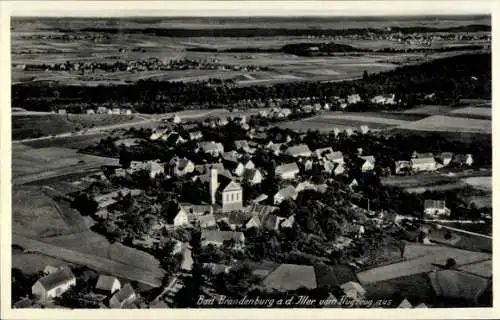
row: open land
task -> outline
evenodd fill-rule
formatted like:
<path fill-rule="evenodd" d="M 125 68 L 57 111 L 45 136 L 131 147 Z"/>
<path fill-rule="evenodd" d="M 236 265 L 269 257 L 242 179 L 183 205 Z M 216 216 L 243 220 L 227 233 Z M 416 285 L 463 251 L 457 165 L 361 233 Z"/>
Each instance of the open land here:
<path fill-rule="evenodd" d="M 482 133 L 491 134 L 492 130 L 491 124 L 491 120 L 472 119 L 470 118 L 455 117 L 440 115 L 435 115 L 413 122 L 404 124 L 398 127 L 398 129 L 417 131 L 448 132 Z"/>

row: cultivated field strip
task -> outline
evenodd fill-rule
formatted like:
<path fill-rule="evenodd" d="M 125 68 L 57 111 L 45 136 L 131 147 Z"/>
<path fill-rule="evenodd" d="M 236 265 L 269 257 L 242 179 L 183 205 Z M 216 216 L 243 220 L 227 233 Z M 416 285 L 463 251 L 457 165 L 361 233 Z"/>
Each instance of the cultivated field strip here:
<path fill-rule="evenodd" d="M 20 246 L 28 251 L 41 253 L 48 256 L 61 259 L 68 262 L 87 266 L 98 271 L 105 272 L 112 274 L 118 277 L 140 282 L 149 286 L 157 287 L 161 286 L 161 281 L 163 277 L 164 273 L 162 269 L 150 270 L 137 267 L 96 256 L 82 253 L 28 238 L 14 233 L 12 236 L 12 243 Z"/>
<path fill-rule="evenodd" d="M 473 119 L 469 118 L 445 116 L 441 115 L 434 115 L 436 116 L 431 116 L 418 121 L 406 123 L 398 127 L 400 129 L 421 131 L 444 132 L 454 132 L 477 133 L 485 133 L 492 134 L 492 125 L 491 120 Z"/>

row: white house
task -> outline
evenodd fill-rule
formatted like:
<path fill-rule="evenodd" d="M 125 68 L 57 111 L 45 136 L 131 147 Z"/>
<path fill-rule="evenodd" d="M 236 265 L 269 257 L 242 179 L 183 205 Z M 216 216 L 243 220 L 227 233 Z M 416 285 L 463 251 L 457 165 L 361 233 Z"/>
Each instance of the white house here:
<path fill-rule="evenodd" d="M 97 282 L 96 287 L 96 289 L 101 291 L 105 291 L 110 294 L 114 294 L 117 291 L 121 289 L 121 284 L 119 280 L 115 277 L 106 275 L 100 275 Z"/>
<path fill-rule="evenodd" d="M 374 169 L 375 163 L 375 158 L 372 156 L 361 156 L 360 158 L 364 161 L 361 167 L 361 171 L 364 172 L 370 171 Z"/>
<path fill-rule="evenodd" d="M 206 153 L 215 156 L 217 156 L 223 153 L 224 153 L 224 148 L 222 144 L 223 143 L 217 143 L 213 141 L 206 141 L 198 143 L 198 149 L 201 150 Z"/>
<path fill-rule="evenodd" d="M 350 104 L 355 104 L 361 102 L 361 98 L 359 94 L 352 94 L 348 96 L 347 97 L 347 103 Z"/>
<path fill-rule="evenodd" d="M 451 212 L 446 206 L 444 200 L 425 200 L 424 203 L 424 211 L 425 215 L 432 218 L 444 216 L 450 216 Z"/>
<path fill-rule="evenodd" d="M 275 175 L 279 177 L 284 180 L 295 179 L 300 170 L 295 162 L 292 163 L 284 164 L 276 167 L 275 171 Z"/>
<path fill-rule="evenodd" d="M 37 296 L 42 302 L 47 302 L 54 298 L 59 296 L 68 290 L 72 286 L 76 285 L 76 279 L 72 271 L 68 268 L 63 268 L 46 276 L 39 279 L 32 287 L 32 294 Z"/>
<path fill-rule="evenodd" d="M 189 135 L 189 139 L 192 140 L 199 140 L 203 138 L 203 133 L 200 131 L 193 131 L 195 132 L 190 132 Z"/>
<path fill-rule="evenodd" d="M 369 131 L 369 127 L 366 125 L 361 125 L 360 128 L 360 132 L 363 134 L 367 134 Z"/>
<path fill-rule="evenodd" d="M 301 145 L 291 146 L 286 150 L 286 154 L 289 155 L 293 157 L 309 157 L 313 154 L 312 153 L 308 146 L 304 144 L 299 144 Z"/>
<path fill-rule="evenodd" d="M 427 157 L 425 158 L 414 158 L 410 160 L 411 166 L 412 171 L 415 172 L 428 171 L 432 171 L 436 170 L 436 162 L 434 157 Z"/>
<path fill-rule="evenodd" d="M 410 161 L 402 160 L 398 160 L 400 161 L 395 161 L 395 174 L 400 175 L 398 174 L 403 174 L 409 172 L 411 169 L 411 163 Z"/>
<path fill-rule="evenodd" d="M 254 169 L 246 169 L 243 175 L 243 181 L 244 183 L 252 185 L 259 184 L 262 182 L 263 177 L 260 171 L 260 170 L 254 168 Z"/>
<path fill-rule="evenodd" d="M 173 226 L 176 227 L 180 227 L 189 225 L 189 217 L 187 213 L 182 206 L 179 206 L 179 209 L 177 215 L 174 217 L 173 222 Z"/>

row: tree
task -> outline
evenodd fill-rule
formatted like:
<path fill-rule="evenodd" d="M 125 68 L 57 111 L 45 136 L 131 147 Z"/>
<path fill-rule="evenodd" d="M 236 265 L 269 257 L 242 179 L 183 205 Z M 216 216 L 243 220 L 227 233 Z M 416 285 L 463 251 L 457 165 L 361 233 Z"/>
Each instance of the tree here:
<path fill-rule="evenodd" d="M 132 160 L 132 156 L 130 152 L 125 149 L 121 149 L 123 150 L 120 150 L 119 160 L 119 164 L 125 169 L 127 169 L 130 167 Z"/>
<path fill-rule="evenodd" d="M 81 214 L 85 216 L 88 215 L 93 215 L 98 209 L 98 205 L 96 201 L 90 197 L 87 193 L 83 192 L 76 196 L 71 205 L 71 207 L 78 210 Z"/>
<path fill-rule="evenodd" d="M 448 258 L 446 262 L 446 265 L 445 265 L 447 269 L 451 269 L 455 267 L 457 263 L 456 263 L 455 259 L 452 258 Z"/>

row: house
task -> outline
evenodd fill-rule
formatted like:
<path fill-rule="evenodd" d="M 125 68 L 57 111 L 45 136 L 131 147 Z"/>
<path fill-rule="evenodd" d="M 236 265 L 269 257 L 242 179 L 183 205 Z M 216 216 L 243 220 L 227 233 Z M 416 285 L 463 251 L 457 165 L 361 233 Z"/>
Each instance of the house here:
<path fill-rule="evenodd" d="M 344 162 L 344 157 L 342 152 L 340 151 L 335 151 L 331 153 L 327 153 L 325 156 L 326 160 L 328 160 L 334 163 L 339 164 L 343 164 Z"/>
<path fill-rule="evenodd" d="M 120 108 L 113 108 L 111 111 L 112 114 L 115 115 L 119 115 L 121 112 Z"/>
<path fill-rule="evenodd" d="M 87 109 L 86 112 L 86 114 L 95 114 L 95 110 L 91 109 Z"/>
<path fill-rule="evenodd" d="M 298 193 L 293 186 L 288 186 L 286 187 L 281 189 L 274 195 L 273 200 L 274 205 L 278 205 L 285 200 L 291 199 L 294 200 L 298 197 Z"/>
<path fill-rule="evenodd" d="M 262 220 L 261 224 L 264 229 L 272 231 L 277 231 L 279 230 L 281 225 L 287 218 L 278 216 L 274 214 L 267 214 Z"/>
<path fill-rule="evenodd" d="M 261 221 L 268 215 L 280 209 L 279 208 L 279 207 L 267 205 L 255 204 L 255 203 L 250 205 L 245 208 L 245 212 L 249 213 L 250 215 L 260 217 Z"/>
<path fill-rule="evenodd" d="M 300 288 L 313 289 L 317 288 L 317 282 L 314 267 L 311 265 L 285 264 L 281 264 L 262 281 L 262 286 L 268 290 L 284 292 L 296 290 Z"/>
<path fill-rule="evenodd" d="M 180 159 L 179 157 L 175 156 L 168 162 L 167 167 L 167 171 L 169 175 L 178 177 L 181 176 L 194 172 L 195 168 L 195 167 L 194 163 L 190 160 L 185 158 Z"/>
<path fill-rule="evenodd" d="M 450 216 L 451 212 L 447 207 L 446 209 L 445 200 L 425 200 L 424 203 L 424 212 L 426 216 L 434 218 L 434 217 L 443 216 Z"/>
<path fill-rule="evenodd" d="M 236 150 L 232 150 L 232 151 L 225 152 L 222 154 L 222 158 L 224 161 L 237 163 L 241 156 Z"/>
<path fill-rule="evenodd" d="M 236 150 L 240 150 L 250 154 L 255 152 L 255 149 L 250 147 L 249 142 L 245 140 L 236 140 L 234 142 Z"/>
<path fill-rule="evenodd" d="M 449 165 L 453 158 L 453 153 L 449 152 L 444 152 L 436 156 L 436 160 L 442 165 L 445 166 Z"/>
<path fill-rule="evenodd" d="M 452 162 L 453 164 L 461 166 L 470 166 L 474 163 L 473 158 L 471 154 L 457 154 L 453 157 Z"/>
<path fill-rule="evenodd" d="M 421 153 L 414 151 L 413 152 L 411 156 L 412 160 L 414 158 L 432 158 L 434 157 L 433 153 L 428 153 L 430 152 L 425 153 Z"/>
<path fill-rule="evenodd" d="M 260 218 L 256 215 L 253 215 L 245 224 L 245 229 L 257 228 L 257 229 L 261 227 L 261 222 Z"/>
<path fill-rule="evenodd" d="M 219 173 L 224 171 L 225 169 L 223 163 L 209 163 L 207 164 L 195 165 L 195 172 L 199 173 L 200 174 L 209 174 L 211 169 L 213 168 L 218 170 Z"/>
<path fill-rule="evenodd" d="M 175 132 L 173 132 L 164 135 L 160 138 L 165 141 L 170 145 L 172 145 L 176 146 L 185 143 L 187 140 L 182 137 L 179 133 Z"/>
<path fill-rule="evenodd" d="M 217 143 L 213 141 L 204 141 L 198 143 L 198 149 L 204 152 L 205 153 L 210 154 L 214 156 L 218 156 L 224 152 L 224 148 L 222 144 L 223 143 Z"/>
<path fill-rule="evenodd" d="M 54 298 L 59 296 L 68 290 L 72 286 L 76 285 L 76 279 L 74 275 L 70 269 L 66 267 L 59 270 L 41 278 L 32 286 L 31 290 L 33 295 L 37 296 L 41 302 L 47 302 Z"/>
<path fill-rule="evenodd" d="M 369 127 L 366 125 L 361 125 L 360 128 L 360 132 L 363 134 L 367 134 L 369 131 Z"/>
<path fill-rule="evenodd" d="M 156 140 L 161 138 L 165 135 L 166 135 L 169 130 L 168 128 L 164 128 L 162 129 L 158 129 L 154 130 L 150 137 L 150 140 Z"/>
<path fill-rule="evenodd" d="M 292 146 L 288 147 L 286 151 L 286 154 L 293 157 L 309 157 L 313 154 L 312 153 L 308 146 L 304 144 L 299 144 L 301 145 Z"/>
<path fill-rule="evenodd" d="M 189 139 L 192 140 L 201 140 L 203 137 L 203 133 L 200 131 L 196 131 L 192 132 L 189 132 Z"/>
<path fill-rule="evenodd" d="M 195 224 L 199 225 L 200 228 L 205 229 L 213 228 L 217 226 L 216 218 L 215 217 L 213 213 L 207 213 L 209 214 L 200 215 L 195 217 L 194 220 Z"/>
<path fill-rule="evenodd" d="M 353 299 L 363 299 L 366 293 L 366 291 L 358 282 L 350 281 L 341 285 L 340 287 L 344 292 L 345 295 Z"/>
<path fill-rule="evenodd" d="M 345 167 L 343 162 L 341 163 L 339 163 L 335 164 L 335 166 L 333 170 L 333 174 L 336 175 L 340 175 L 344 173 L 345 171 Z"/>
<path fill-rule="evenodd" d="M 142 194 L 143 190 L 139 189 L 133 189 L 123 188 L 106 194 L 96 195 L 93 199 L 98 205 L 98 209 L 103 209 L 119 201 L 121 198 L 126 196 L 130 194 L 130 196 L 136 196 Z"/>
<path fill-rule="evenodd" d="M 442 270 L 430 272 L 428 275 L 433 289 L 437 297 L 452 299 L 463 299 L 472 303 L 477 303 L 479 299 L 487 289 L 490 284 L 490 280 L 478 276 L 457 270 L 452 269 L 448 270 Z"/>
<path fill-rule="evenodd" d="M 355 179 L 354 179 L 348 184 L 350 185 L 348 185 L 350 189 L 352 189 L 358 186 L 359 185 L 357 180 Z"/>
<path fill-rule="evenodd" d="M 432 157 L 418 158 L 414 158 L 410 160 L 411 168 L 412 171 L 416 173 L 418 172 L 427 171 L 432 171 L 436 170 L 436 162 L 433 155 Z"/>
<path fill-rule="evenodd" d="M 353 135 L 354 134 L 354 130 L 352 128 L 349 128 L 345 129 L 345 132 L 348 137 Z"/>
<path fill-rule="evenodd" d="M 99 107 L 98 106 L 96 113 L 99 114 L 107 114 L 108 109 L 105 107 L 101 107 L 103 106 Z"/>
<path fill-rule="evenodd" d="M 127 115 L 132 115 L 132 111 L 129 109 L 122 109 L 121 112 L 122 110 L 122 114 Z"/>
<path fill-rule="evenodd" d="M 58 114 L 61 115 L 66 115 L 67 113 L 68 112 L 64 109 L 58 109 Z"/>
<path fill-rule="evenodd" d="M 243 183 L 253 185 L 260 184 L 262 181 L 263 177 L 259 169 L 254 169 L 246 169 L 243 175 Z"/>
<path fill-rule="evenodd" d="M 227 274 L 231 270 L 231 266 L 225 265 L 226 264 L 212 263 L 202 263 L 203 267 L 209 270 L 212 274 L 217 275 L 224 273 Z"/>
<path fill-rule="evenodd" d="M 355 104 L 361 102 L 361 98 L 359 94 L 350 94 L 352 95 L 348 95 L 346 100 L 348 104 Z"/>
<path fill-rule="evenodd" d="M 181 203 L 181 206 L 186 213 L 193 216 L 201 216 L 209 214 L 213 214 L 213 206 L 209 205 L 198 205 L 187 203 Z"/>
<path fill-rule="evenodd" d="M 309 181 L 304 181 L 299 183 L 298 183 L 296 187 L 295 188 L 296 192 L 299 193 L 305 190 L 316 190 L 317 188 L 317 186 Z"/>
<path fill-rule="evenodd" d="M 370 171 L 374 169 L 375 163 L 375 158 L 372 156 L 360 156 L 359 158 L 363 160 L 363 162 L 361 166 L 361 171 L 364 172 Z"/>
<path fill-rule="evenodd" d="M 122 308 L 132 303 L 136 300 L 136 296 L 135 292 L 129 283 L 127 283 L 118 291 L 112 296 L 109 302 L 109 307 L 112 308 Z"/>
<path fill-rule="evenodd" d="M 243 198 L 241 185 L 233 180 L 223 176 L 219 176 L 217 169 L 213 168 L 210 171 L 209 191 L 211 204 L 215 204 L 217 202 L 221 203 L 222 209 L 221 207 L 222 212 L 226 212 L 238 210 L 242 209 Z"/>
<path fill-rule="evenodd" d="M 380 95 L 374 96 L 371 100 L 371 102 L 375 104 L 388 105 L 395 104 L 395 94 L 382 94 L 384 95 Z"/>
<path fill-rule="evenodd" d="M 243 248 L 245 243 L 245 237 L 242 232 L 230 231 L 208 230 L 202 230 L 201 241 L 202 246 L 206 246 L 210 244 L 217 246 L 222 246 L 225 242 L 232 241 L 234 248 L 239 249 Z"/>
<path fill-rule="evenodd" d="M 157 175 L 165 173 L 164 172 L 164 168 L 157 160 L 155 161 L 149 161 L 145 162 L 139 161 L 133 161 L 131 162 L 129 167 L 126 171 L 128 172 L 126 173 L 132 174 L 139 171 L 144 170 L 148 172 L 151 179 L 155 178 Z"/>
<path fill-rule="evenodd" d="M 296 163 L 294 161 L 293 163 L 289 163 L 277 166 L 275 170 L 275 175 L 284 180 L 286 180 L 295 179 L 297 175 L 300 171 Z"/>
<path fill-rule="evenodd" d="M 102 291 L 104 291 L 110 295 L 121 289 L 121 284 L 119 280 L 115 277 L 106 275 L 99 275 L 99 277 L 96 285 L 96 289 Z"/>
<path fill-rule="evenodd" d="M 411 163 L 410 161 L 402 160 L 398 160 L 400 161 L 395 161 L 395 174 L 399 175 L 401 174 L 405 174 L 411 171 Z"/>
<path fill-rule="evenodd" d="M 189 221 L 189 216 L 187 212 L 185 211 L 183 207 L 179 205 L 178 211 L 171 224 L 175 227 L 180 227 L 187 226 L 190 224 Z"/>

